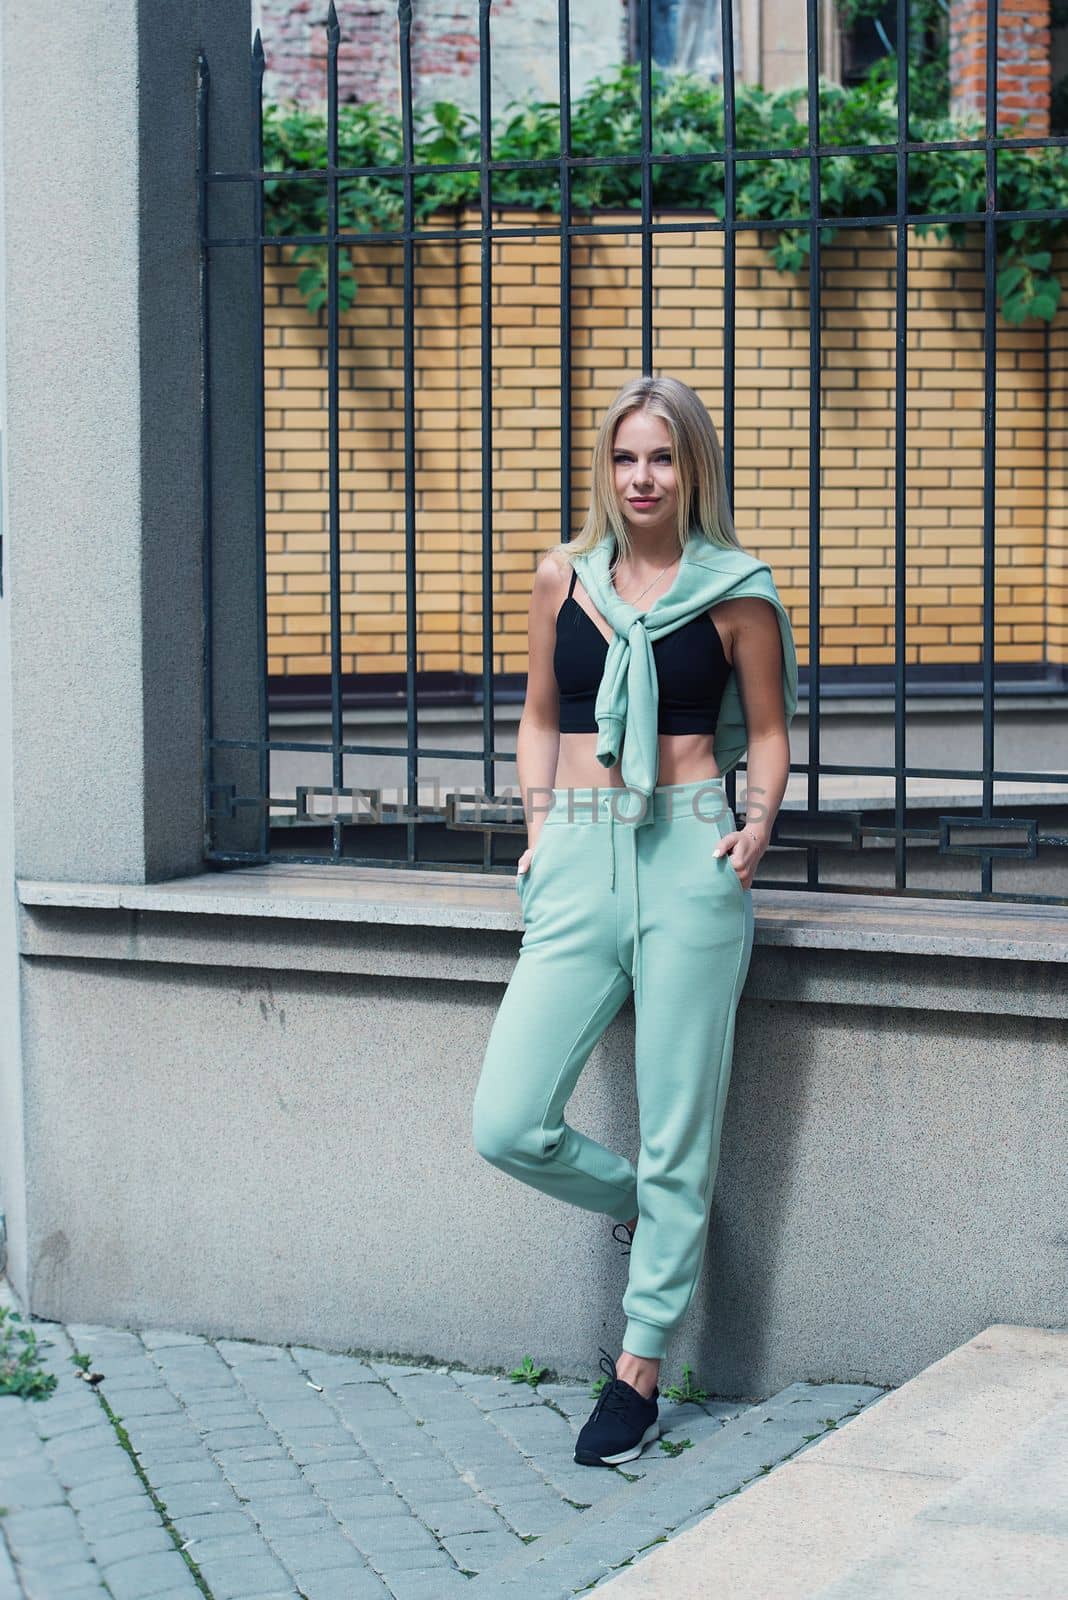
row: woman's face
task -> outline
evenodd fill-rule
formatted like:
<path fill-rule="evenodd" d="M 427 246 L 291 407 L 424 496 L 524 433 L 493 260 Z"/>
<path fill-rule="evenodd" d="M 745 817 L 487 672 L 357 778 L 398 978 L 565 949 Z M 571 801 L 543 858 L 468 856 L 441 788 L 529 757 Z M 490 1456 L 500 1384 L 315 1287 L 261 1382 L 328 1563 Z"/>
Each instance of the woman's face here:
<path fill-rule="evenodd" d="M 670 434 L 664 419 L 655 415 L 638 409 L 624 417 L 616 429 L 613 451 L 615 489 L 621 512 L 631 530 L 662 533 L 677 526 L 678 496 Z"/>

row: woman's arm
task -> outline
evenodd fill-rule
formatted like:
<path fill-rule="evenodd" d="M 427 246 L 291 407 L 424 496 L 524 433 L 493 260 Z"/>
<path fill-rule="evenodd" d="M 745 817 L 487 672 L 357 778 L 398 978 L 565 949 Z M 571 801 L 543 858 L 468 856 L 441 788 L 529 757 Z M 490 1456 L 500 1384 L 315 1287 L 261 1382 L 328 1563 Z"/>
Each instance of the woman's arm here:
<path fill-rule="evenodd" d="M 528 661 L 526 694 L 517 734 L 517 766 L 521 800 L 527 826 L 528 848 L 520 859 L 519 870 L 525 870 L 551 803 L 551 791 L 557 767 L 559 748 L 559 694 L 553 667 L 556 613 L 562 601 L 563 567 L 554 555 L 545 555 L 539 563 L 534 577 L 528 614 Z"/>
<path fill-rule="evenodd" d="M 750 887 L 755 870 L 770 841 L 774 821 L 784 796 L 789 775 L 790 749 L 782 686 L 782 644 L 778 615 L 771 602 L 746 596 L 734 602 L 732 658 L 747 728 L 745 827 L 722 838 L 713 854 L 729 853 L 744 888 Z"/>

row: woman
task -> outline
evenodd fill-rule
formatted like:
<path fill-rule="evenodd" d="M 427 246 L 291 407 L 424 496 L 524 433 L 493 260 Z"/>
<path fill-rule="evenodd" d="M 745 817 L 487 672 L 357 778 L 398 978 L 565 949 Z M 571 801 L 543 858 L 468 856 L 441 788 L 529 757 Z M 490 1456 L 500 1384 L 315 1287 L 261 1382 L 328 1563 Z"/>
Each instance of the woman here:
<path fill-rule="evenodd" d="M 493 1024 L 473 1105 L 473 1137 L 479 1153 L 498 1168 L 549 1194 L 610 1216 L 627 1231 L 629 1270 L 621 1355 L 600 1362 L 610 1376 L 578 1438 L 575 1460 L 609 1466 L 633 1459 L 658 1435 L 659 1360 L 692 1301 L 703 1257 L 732 1057 L 735 1011 L 748 970 L 753 934 L 751 884 L 786 787 L 789 769 L 788 726 L 796 705 L 796 663 L 791 628 L 766 565 L 743 551 L 734 532 L 717 432 L 697 393 L 673 378 L 640 378 L 622 388 L 604 418 L 593 451 L 591 507 L 580 535 L 548 552 L 538 564 L 530 601 L 528 688 L 518 733 L 517 760 L 529 841 L 515 878 L 526 924 L 519 959 Z M 563 1111 L 593 1047 L 633 987 L 641 1148 L 636 1165 L 567 1125 Z M 727 806 L 723 777 L 747 750 L 746 821 L 742 830 Z"/>

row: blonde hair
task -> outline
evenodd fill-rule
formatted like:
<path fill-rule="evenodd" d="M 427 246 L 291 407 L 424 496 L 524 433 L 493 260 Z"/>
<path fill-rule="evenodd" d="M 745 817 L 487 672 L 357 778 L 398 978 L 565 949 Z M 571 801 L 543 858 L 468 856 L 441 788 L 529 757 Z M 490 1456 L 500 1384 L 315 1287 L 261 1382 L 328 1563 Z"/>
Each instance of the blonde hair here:
<path fill-rule="evenodd" d="M 612 533 L 616 537 L 618 558 L 631 557 L 631 542 L 615 489 L 613 454 L 616 431 L 621 421 L 633 412 L 644 411 L 663 419 L 671 436 L 672 458 L 678 490 L 678 535 L 680 550 L 696 529 L 710 541 L 726 548 L 740 549 L 727 494 L 722 451 L 714 422 L 696 391 L 674 377 L 639 377 L 625 384 L 611 402 L 602 421 L 593 447 L 591 501 L 582 529 L 573 539 L 554 545 L 548 553 L 572 557 L 587 553 Z"/>

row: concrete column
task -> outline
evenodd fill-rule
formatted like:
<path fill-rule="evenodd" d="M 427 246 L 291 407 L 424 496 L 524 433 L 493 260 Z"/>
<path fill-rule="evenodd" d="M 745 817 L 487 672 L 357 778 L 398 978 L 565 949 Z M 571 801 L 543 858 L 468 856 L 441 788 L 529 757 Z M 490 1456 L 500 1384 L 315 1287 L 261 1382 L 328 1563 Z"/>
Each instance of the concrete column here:
<path fill-rule="evenodd" d="M 19 1013 L 22 976 L 15 944 L 15 878 L 146 882 L 197 871 L 202 863 L 202 428 L 195 117 L 198 49 L 208 51 L 215 74 L 214 164 L 232 166 L 247 156 L 249 0 L 68 0 L 60 7 L 5 0 L 0 23 L 0 176 L 4 339 L 0 357 L 0 425 L 3 431 L 3 596 L 0 605 L 0 1200 L 8 1215 L 11 1280 L 24 1288 L 25 1234 Z M 228 308 L 224 290 L 215 311 L 227 332 L 219 346 L 240 373 L 223 412 L 235 471 L 218 498 L 222 529 L 248 535 L 251 369 L 246 283 Z"/>

